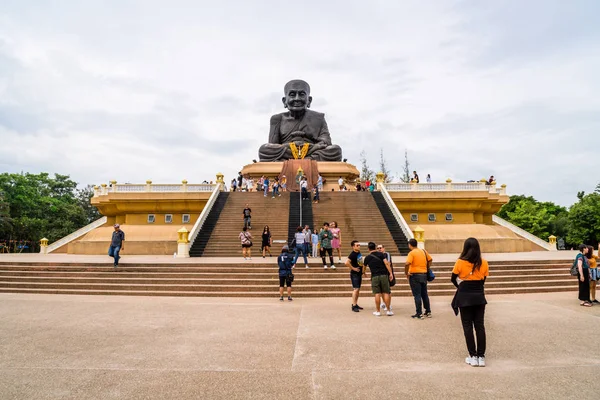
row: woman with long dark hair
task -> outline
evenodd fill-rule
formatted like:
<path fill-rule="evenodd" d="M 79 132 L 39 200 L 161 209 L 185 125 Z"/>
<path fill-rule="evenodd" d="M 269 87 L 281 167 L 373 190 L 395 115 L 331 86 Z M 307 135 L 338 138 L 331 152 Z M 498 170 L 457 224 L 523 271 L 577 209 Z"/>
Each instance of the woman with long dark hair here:
<path fill-rule="evenodd" d="M 451 282 L 457 287 L 457 291 L 452 302 L 452 306 L 456 315 L 460 312 L 463 329 L 469 355 L 464 361 L 474 367 L 485 367 L 486 335 L 484 321 L 485 307 L 487 303 L 484 292 L 484 284 L 489 272 L 488 262 L 482 258 L 479 242 L 474 238 L 467 238 L 464 243 L 463 250 L 452 271 Z M 475 330 L 477 340 L 475 341 L 473 330 Z"/>
<path fill-rule="evenodd" d="M 262 235 L 262 241 L 261 245 L 262 249 L 262 257 L 265 258 L 267 252 L 268 252 L 270 257 L 272 257 L 272 255 L 270 249 L 272 241 L 269 225 L 265 225 Z"/>
<path fill-rule="evenodd" d="M 590 299 L 590 276 L 588 256 L 590 252 L 588 246 L 584 244 L 580 244 L 578 248 L 581 254 L 577 254 L 575 262 L 576 262 L 578 271 L 579 294 L 578 297 L 581 302 L 580 304 L 581 306 L 590 307 L 593 305 Z"/>

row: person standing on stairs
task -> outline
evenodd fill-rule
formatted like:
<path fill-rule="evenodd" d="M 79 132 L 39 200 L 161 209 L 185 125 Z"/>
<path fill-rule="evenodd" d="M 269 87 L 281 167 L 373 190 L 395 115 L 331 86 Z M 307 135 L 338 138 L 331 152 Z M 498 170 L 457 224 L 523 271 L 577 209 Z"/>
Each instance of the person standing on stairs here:
<path fill-rule="evenodd" d="M 281 187 L 283 192 L 286 192 L 287 190 L 287 180 L 286 175 L 282 175 L 281 180 Z"/>
<path fill-rule="evenodd" d="M 295 265 L 300 253 L 302 253 L 306 268 L 309 268 L 304 242 L 305 242 L 305 235 L 301 226 L 298 226 L 294 237 L 295 245 L 295 256 L 293 260 L 293 264 Z"/>
<path fill-rule="evenodd" d="M 318 204 L 320 199 L 319 196 L 319 186 L 318 184 L 314 186 L 314 192 L 313 203 Z"/>
<path fill-rule="evenodd" d="M 360 245 L 358 241 L 354 240 L 351 242 L 352 252 L 348 256 L 345 264 L 350 270 L 350 277 L 353 290 L 352 297 L 352 306 L 351 310 L 354 312 L 358 312 L 363 309 L 363 308 L 358 305 L 358 300 L 362 283 L 363 269 L 363 258 L 360 249 Z"/>
<path fill-rule="evenodd" d="M 263 181 L 264 197 L 267 197 L 269 193 L 269 189 L 270 181 L 268 177 L 265 177 Z"/>
<path fill-rule="evenodd" d="M 125 236 L 124 232 L 120 229 L 120 225 L 115 223 L 114 228 L 114 232 L 112 233 L 111 244 L 109 247 L 108 255 L 114 258 L 114 267 L 117 268 L 120 259 L 119 252 L 124 249 L 123 243 L 125 240 Z"/>
<path fill-rule="evenodd" d="M 262 257 L 265 258 L 267 252 L 268 252 L 270 257 L 272 257 L 272 255 L 270 249 L 272 242 L 272 237 L 270 231 L 269 225 L 265 225 L 262 235 Z"/>
<path fill-rule="evenodd" d="M 338 257 L 338 262 L 342 264 L 341 253 L 341 230 L 338 226 L 337 222 L 333 220 L 330 224 L 331 228 L 331 232 L 333 235 L 333 239 L 331 243 L 331 247 L 332 247 L 334 253 L 337 253 Z"/>
<path fill-rule="evenodd" d="M 307 225 L 304 226 L 303 232 L 305 236 L 304 245 L 305 249 L 305 253 L 309 258 L 311 255 L 310 249 L 311 245 L 311 239 L 312 233 L 310 227 Z"/>
<path fill-rule="evenodd" d="M 308 187 L 307 177 L 302 177 L 301 181 L 300 182 L 301 192 L 301 196 L 302 200 L 310 200 L 307 189 Z"/>
<path fill-rule="evenodd" d="M 272 189 L 272 196 L 273 200 L 277 195 L 277 197 L 281 197 L 281 195 L 279 191 L 280 187 L 280 185 L 279 178 L 275 177 Z"/>
<path fill-rule="evenodd" d="M 319 190 L 322 191 L 323 189 L 323 178 L 319 173 L 318 177 L 317 184 Z"/>
<path fill-rule="evenodd" d="M 314 230 L 311 236 L 312 252 L 312 256 L 313 258 L 317 258 L 318 257 L 319 239 L 319 235 L 316 230 Z"/>
<path fill-rule="evenodd" d="M 239 234 L 239 238 L 241 241 L 242 252 L 243 254 L 244 260 L 248 259 L 251 260 L 251 248 L 253 244 L 252 241 L 252 236 L 250 232 L 248 232 L 246 227 L 244 226 L 241 233 Z"/>
<path fill-rule="evenodd" d="M 244 227 L 246 229 L 252 229 L 251 224 L 251 210 L 248 204 L 246 204 L 244 210 L 243 209 Z"/>
<path fill-rule="evenodd" d="M 333 235 L 329 228 L 329 223 L 325 222 L 323 226 L 323 230 L 319 233 L 320 251 L 324 269 L 328 269 L 326 262 L 326 255 L 329 254 L 330 265 L 331 269 L 336 269 L 333 259 L 332 247 L 331 242 L 333 239 Z"/>

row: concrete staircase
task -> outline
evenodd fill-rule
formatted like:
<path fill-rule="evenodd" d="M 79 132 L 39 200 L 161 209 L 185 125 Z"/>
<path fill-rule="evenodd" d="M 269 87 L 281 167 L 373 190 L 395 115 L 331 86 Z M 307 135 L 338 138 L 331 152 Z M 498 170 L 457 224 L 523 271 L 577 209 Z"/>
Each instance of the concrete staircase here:
<path fill-rule="evenodd" d="M 345 258 L 351 251 L 350 242 L 354 240 L 365 242 L 373 241 L 378 244 L 384 244 L 387 251 L 396 256 L 400 255 L 394 239 L 371 193 L 367 192 L 338 192 L 320 192 L 320 203 L 313 205 L 313 220 L 316 228 L 320 228 L 324 222 L 336 221 L 341 229 L 342 243 L 342 257 Z M 366 247 L 363 251 L 367 251 Z"/>
<path fill-rule="evenodd" d="M 110 265 L 84 263 L 56 264 L 50 263 L 23 263 L 0 262 L 0 292 L 23 293 L 88 294 L 121 295 L 174 296 L 255 297 L 276 297 L 278 292 L 278 269 L 273 263 L 247 264 L 241 262 L 232 264 L 122 264 L 116 272 Z M 496 294 L 577 291 L 577 280 L 569 275 L 570 261 L 554 261 L 536 260 L 532 261 L 502 261 L 490 262 L 490 276 L 486 284 L 486 293 L 490 295 Z M 322 269 L 318 261 L 309 269 L 295 268 L 294 297 L 349 297 L 351 292 L 348 270 L 341 264 L 336 271 Z M 436 280 L 429 285 L 430 295 L 452 295 L 455 291 L 449 280 L 453 263 L 435 263 L 433 267 L 436 274 Z M 410 296 L 410 290 L 403 275 L 403 266 L 397 265 L 395 269 L 399 282 L 393 289 L 393 296 Z M 366 279 L 361 296 L 370 296 L 370 281 Z M 239 196 L 255 195 L 251 193 Z"/>
<path fill-rule="evenodd" d="M 229 257 L 241 255 L 241 243 L 238 236 L 243 227 L 243 219 L 242 212 L 247 203 L 252 210 L 252 228 L 250 232 L 253 237 L 253 256 L 259 257 L 262 231 L 265 225 L 269 225 L 274 240 L 287 240 L 289 213 L 289 192 L 283 193 L 281 197 L 271 198 L 271 194 L 265 198 L 261 192 L 231 192 L 228 197 L 210 236 L 202 253 L 203 257 Z M 273 248 L 280 251 L 279 245 Z"/>

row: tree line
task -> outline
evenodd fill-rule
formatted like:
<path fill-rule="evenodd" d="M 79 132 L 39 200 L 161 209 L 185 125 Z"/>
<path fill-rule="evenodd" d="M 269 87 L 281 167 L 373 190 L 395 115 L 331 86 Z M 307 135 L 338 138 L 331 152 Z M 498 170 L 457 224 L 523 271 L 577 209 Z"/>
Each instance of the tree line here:
<path fill-rule="evenodd" d="M 510 201 L 501 208 L 497 215 L 532 234 L 546 240 L 551 234 L 563 240 L 567 249 L 576 247 L 582 243 L 597 247 L 600 237 L 600 184 L 598 184 L 594 192 L 586 194 L 582 191 L 577 194 L 578 201 L 569 208 L 557 205 L 552 202 L 540 202 L 530 196 L 520 195 L 511 196 Z"/>
<path fill-rule="evenodd" d="M 83 188 L 78 188 L 76 183 L 67 175 L 55 174 L 53 178 L 47 173 L 34 174 L 28 173 L 1 173 L 0 178 L 0 251 L 19 252 L 39 252 L 39 240 L 45 236 L 51 243 L 63 237 L 101 217 L 97 209 L 90 204 L 90 200 L 93 195 L 93 186 L 89 185 Z"/>

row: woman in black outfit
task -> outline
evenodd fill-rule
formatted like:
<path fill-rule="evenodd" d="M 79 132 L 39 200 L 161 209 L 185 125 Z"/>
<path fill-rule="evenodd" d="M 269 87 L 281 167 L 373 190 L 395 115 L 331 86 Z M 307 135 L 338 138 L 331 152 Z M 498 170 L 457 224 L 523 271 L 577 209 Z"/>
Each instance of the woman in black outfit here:
<path fill-rule="evenodd" d="M 580 304 L 581 306 L 590 307 L 593 305 L 590 299 L 590 279 L 589 262 L 587 258 L 589 250 L 588 246 L 584 244 L 580 244 L 578 248 L 581 253 L 576 256 L 576 260 L 578 272 L 579 293 L 578 297 L 581 302 Z"/>
<path fill-rule="evenodd" d="M 464 244 L 463 250 L 452 271 L 451 282 L 457 287 L 457 291 L 452 302 L 452 306 L 456 315 L 460 312 L 463 329 L 469 355 L 464 361 L 474 367 L 485 367 L 486 335 L 484 321 L 485 307 L 487 303 L 484 292 L 484 284 L 489 272 L 489 266 L 486 260 L 482 259 L 479 242 L 474 238 L 468 238 Z M 473 330 L 475 331 L 478 340 L 476 345 Z M 459 285 L 458 278 L 461 281 Z"/>
<path fill-rule="evenodd" d="M 271 242 L 271 235 L 270 230 L 268 225 L 266 225 L 263 230 L 262 237 L 262 255 L 264 259 L 266 255 L 266 252 L 268 252 L 270 257 L 272 257 L 271 250 L 270 252 Z"/>

